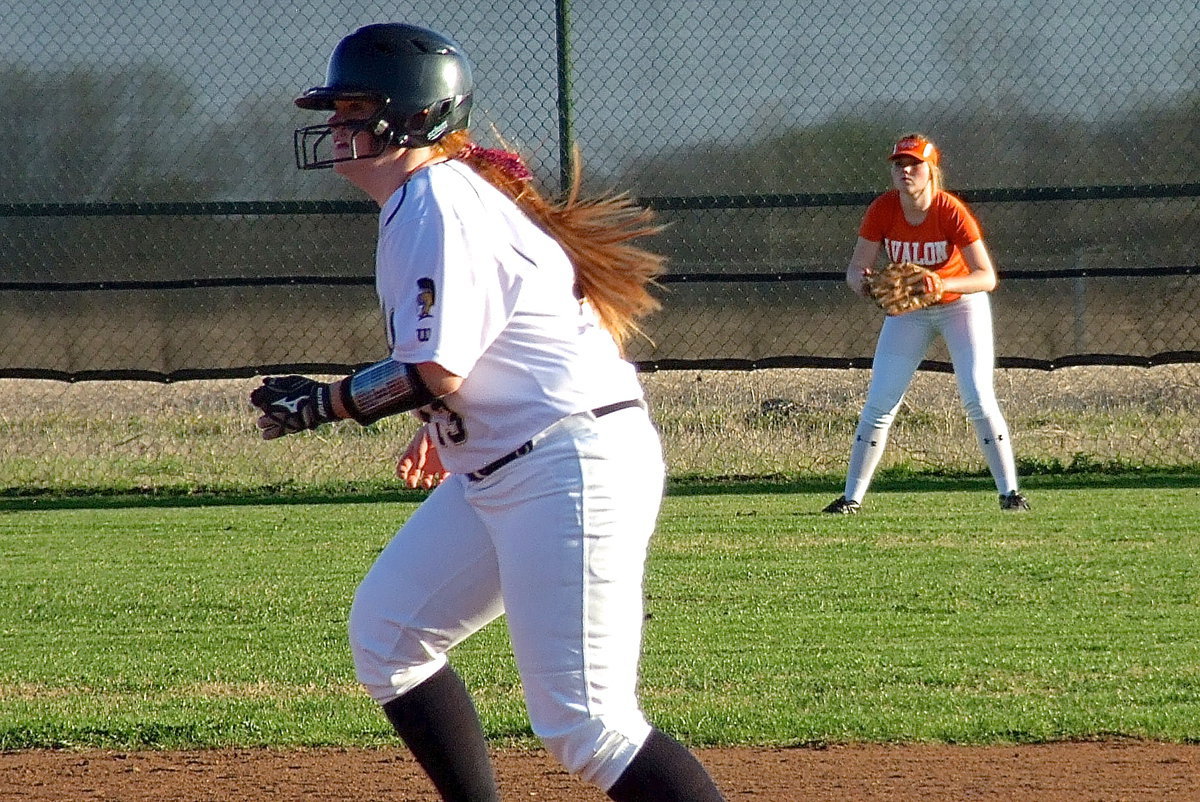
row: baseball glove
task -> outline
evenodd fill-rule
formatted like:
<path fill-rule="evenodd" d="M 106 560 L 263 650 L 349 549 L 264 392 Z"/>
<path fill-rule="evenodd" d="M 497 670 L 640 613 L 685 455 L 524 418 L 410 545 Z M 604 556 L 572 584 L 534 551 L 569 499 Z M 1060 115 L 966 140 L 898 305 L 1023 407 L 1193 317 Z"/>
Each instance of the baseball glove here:
<path fill-rule="evenodd" d="M 880 271 L 866 271 L 866 281 L 869 294 L 876 304 L 889 315 L 897 315 L 934 305 L 940 301 L 944 293 L 942 279 L 938 274 L 911 262 L 890 263 Z"/>

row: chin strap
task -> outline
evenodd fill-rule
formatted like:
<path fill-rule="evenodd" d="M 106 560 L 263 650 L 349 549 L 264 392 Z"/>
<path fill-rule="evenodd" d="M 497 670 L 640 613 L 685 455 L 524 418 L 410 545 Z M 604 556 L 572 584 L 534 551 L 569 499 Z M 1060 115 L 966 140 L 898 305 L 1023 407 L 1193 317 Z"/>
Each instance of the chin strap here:
<path fill-rule="evenodd" d="M 422 407 L 436 400 L 436 396 L 430 391 L 413 364 L 399 362 L 389 358 L 368 366 L 340 383 L 340 400 L 353 419 L 364 426 L 388 416 Z"/>

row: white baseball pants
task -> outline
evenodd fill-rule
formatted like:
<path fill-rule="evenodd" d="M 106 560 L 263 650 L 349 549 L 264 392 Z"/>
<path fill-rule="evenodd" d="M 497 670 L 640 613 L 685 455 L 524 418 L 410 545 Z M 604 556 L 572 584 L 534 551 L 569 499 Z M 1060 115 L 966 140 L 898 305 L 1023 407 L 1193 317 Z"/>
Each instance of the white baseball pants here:
<path fill-rule="evenodd" d="M 651 730 L 635 698 L 643 616 L 642 588 L 646 551 L 661 502 L 664 474 L 660 440 L 645 410 L 637 407 L 596 418 L 585 412 L 563 419 L 534 438 L 534 449 L 477 483 L 455 474 L 431 493 L 385 548 L 358 588 L 350 614 L 350 638 L 358 678 L 381 705 L 421 683 L 446 663 L 446 651 L 505 613 L 533 730 L 568 770 L 605 790 L 619 778 Z"/>
<path fill-rule="evenodd" d="M 853 444 L 845 491 L 845 498 L 861 502 L 884 450 L 889 430 L 902 400 L 920 364 L 936 337 L 941 336 L 947 345 L 964 409 L 973 426 L 999 492 L 1004 494 L 1017 489 L 1017 477 L 1008 429 L 995 394 L 993 378 L 995 359 L 992 318 L 988 293 L 969 293 L 952 302 L 885 318 L 875 350 L 870 383 Z"/>

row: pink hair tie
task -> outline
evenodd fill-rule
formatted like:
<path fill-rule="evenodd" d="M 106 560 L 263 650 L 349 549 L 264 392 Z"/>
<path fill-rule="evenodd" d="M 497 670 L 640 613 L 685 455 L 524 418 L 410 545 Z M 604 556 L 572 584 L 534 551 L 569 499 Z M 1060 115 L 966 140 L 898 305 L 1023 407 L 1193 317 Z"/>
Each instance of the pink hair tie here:
<path fill-rule="evenodd" d="M 527 181 L 532 179 L 533 175 L 527 167 L 519 154 L 505 150 L 484 148 L 474 143 L 470 143 L 458 153 L 455 157 L 463 160 L 472 159 L 497 168 L 514 180 Z"/>

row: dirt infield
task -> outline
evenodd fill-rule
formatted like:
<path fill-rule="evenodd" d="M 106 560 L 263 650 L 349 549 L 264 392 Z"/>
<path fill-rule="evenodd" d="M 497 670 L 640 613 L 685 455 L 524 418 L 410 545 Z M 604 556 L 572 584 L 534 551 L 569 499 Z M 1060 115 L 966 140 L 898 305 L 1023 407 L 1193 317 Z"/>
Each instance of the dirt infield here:
<path fill-rule="evenodd" d="M 1036 802 L 1165 802 L 1200 800 L 1200 746 L 1119 741 L 1000 747 L 894 746 L 847 746 L 783 749 L 708 749 L 698 752 L 732 802 L 853 802 L 861 800 L 896 802 L 961 802 L 974 800 Z M 10 801 L 203 802 L 436 802 L 437 798 L 405 750 L 306 749 L 302 750 L 223 750 L 192 752 L 29 751 L 0 753 L 0 800 Z M 495 760 L 505 798 L 561 802 L 601 802 L 607 797 L 568 775 L 542 751 L 496 751 Z"/>

